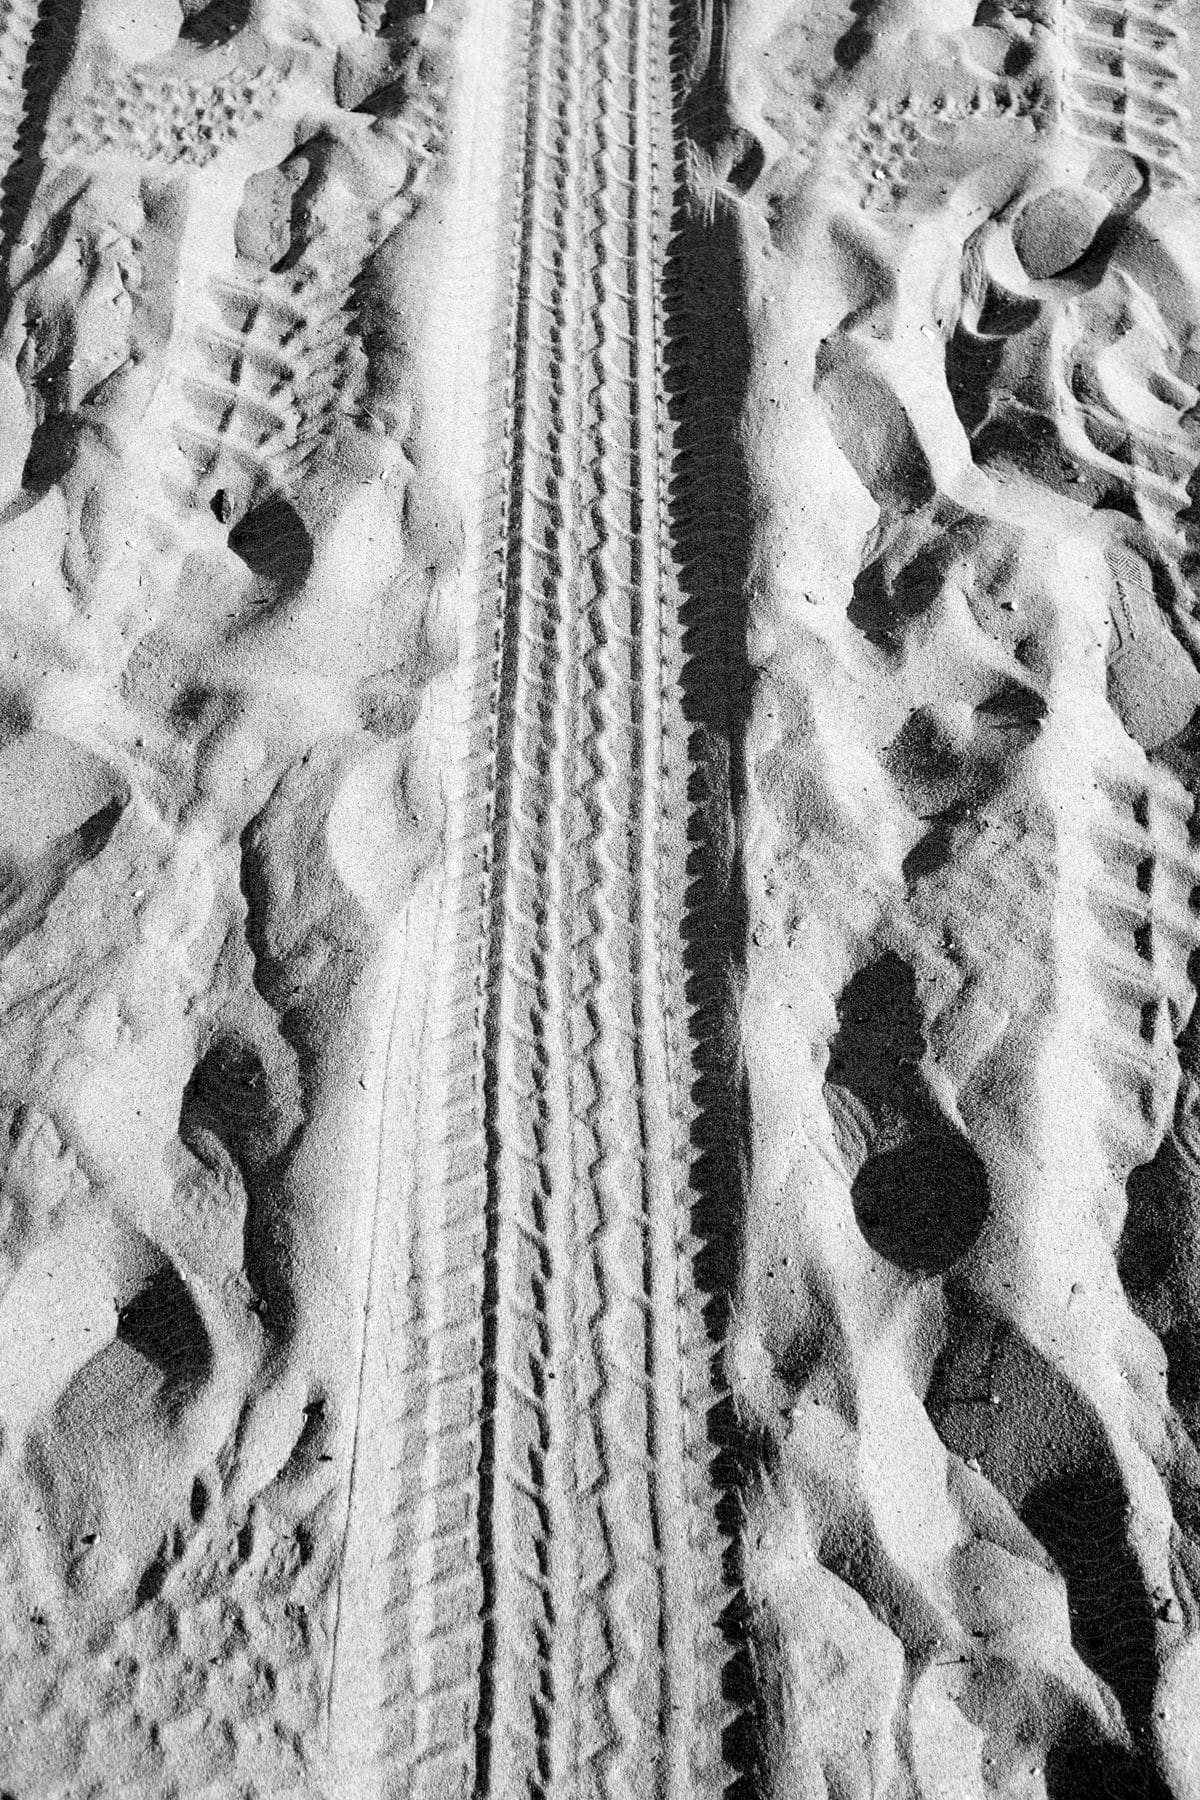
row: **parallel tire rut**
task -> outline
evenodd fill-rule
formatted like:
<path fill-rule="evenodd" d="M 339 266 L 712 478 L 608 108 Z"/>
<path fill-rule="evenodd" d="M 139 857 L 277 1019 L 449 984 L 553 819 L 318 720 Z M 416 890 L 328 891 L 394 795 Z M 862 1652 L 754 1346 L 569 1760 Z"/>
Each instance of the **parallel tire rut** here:
<path fill-rule="evenodd" d="M 687 845 L 687 738 L 679 679 L 683 650 L 668 504 L 673 448 L 665 391 L 664 269 L 677 183 L 671 23 L 661 1 L 531 0 L 491 21 L 505 55 L 505 113 L 483 153 L 508 189 L 496 197 L 515 234 L 499 246 L 487 501 L 476 526 L 479 615 L 463 678 L 465 757 L 451 816 L 452 873 L 434 987 L 455 994 L 439 1037 L 444 1110 L 436 1189 L 406 1229 L 416 1299 L 407 1310 L 397 1553 L 406 1571 L 387 1636 L 388 1794 L 694 1796 L 724 1791 L 721 1608 L 727 1600 L 709 1471 L 707 1341 L 691 1268 L 689 1110 L 694 1077 L 681 951 Z"/>

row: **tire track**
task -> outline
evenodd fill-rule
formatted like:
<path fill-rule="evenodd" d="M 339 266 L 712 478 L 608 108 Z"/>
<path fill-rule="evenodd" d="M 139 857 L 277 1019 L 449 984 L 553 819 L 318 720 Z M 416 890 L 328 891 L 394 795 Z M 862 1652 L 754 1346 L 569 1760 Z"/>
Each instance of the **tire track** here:
<path fill-rule="evenodd" d="M 480 1704 L 476 1727 L 477 1792 L 561 1789 L 572 1682 L 564 1677 L 561 1614 L 571 1605 L 564 1578 L 571 1561 L 571 1521 L 560 1504 L 570 1487 L 566 1346 L 561 1336 L 569 1306 L 572 1187 L 568 1167 L 570 1103 L 565 1024 L 563 801 L 570 762 L 564 726 L 569 588 L 564 586 L 558 534 L 570 531 L 573 511 L 570 400 L 559 379 L 571 356 L 574 155 L 570 132 L 580 48 L 566 8 L 535 7 L 528 67 L 532 98 L 527 121 L 525 223 L 512 316 L 515 387 L 503 462 L 511 472 L 498 602 L 500 661 L 490 706 L 497 715 L 488 910 L 489 962 L 483 1073 L 487 1173 L 480 1516 L 484 1601 Z"/>
<path fill-rule="evenodd" d="M 706 1794 L 722 1787 L 719 1603 L 705 1607 L 715 1594 L 724 1599 L 707 1455 L 697 1456 L 713 1396 L 707 1374 L 707 1350 L 692 1273 L 691 1221 L 678 1199 L 689 1187 L 690 1099 L 695 1072 L 679 1034 L 687 1011 L 679 943 L 664 930 L 665 918 L 683 918 L 684 902 L 667 872 L 662 843 L 672 820 L 686 817 L 686 743 L 681 704 L 680 586 L 671 583 L 672 615 L 664 608 L 661 563 L 671 535 L 667 479 L 672 460 L 666 404 L 666 321 L 662 290 L 671 220 L 662 202 L 674 191 L 673 138 L 659 129 L 674 107 L 669 70 L 656 62 L 654 50 L 671 39 L 661 0 L 636 10 L 635 66 L 651 70 L 637 97 L 635 183 L 644 180 L 659 203 L 635 221 L 635 258 L 653 276 L 631 319 L 637 352 L 635 429 L 643 536 L 660 554 L 641 558 L 633 599 L 633 679 L 642 710 L 636 723 L 642 764 L 637 790 L 637 856 L 641 877 L 634 885 L 636 968 L 633 1017 L 647 1231 L 645 1288 L 650 1300 L 646 1369 L 651 1408 L 648 1432 L 654 1541 L 665 1595 L 660 1634 L 662 1669 L 656 1725 L 666 1792 Z M 700 1629 L 686 1636 L 669 1596 L 689 1594 Z M 697 1717 L 710 1721 L 710 1763 L 690 1732 Z M 713 1578 L 712 1594 L 694 1587 L 693 1560 Z M 700 1521 L 705 1541 L 694 1540 L 691 1520 Z"/>
<path fill-rule="evenodd" d="M 668 524 L 664 478 L 672 460 L 665 416 L 660 272 L 665 263 L 663 152 L 655 124 L 670 113 L 666 71 L 655 59 L 668 37 L 657 8 L 616 7 L 600 14 L 593 236 L 599 262 L 624 270 L 615 284 L 597 276 L 594 315 L 594 447 L 587 466 L 597 471 L 593 557 L 599 642 L 588 666 L 595 693 L 593 752 L 600 819 L 592 838 L 595 938 L 614 958 L 585 985 L 585 1004 L 598 1026 L 591 1041 L 596 1093 L 631 1096 L 629 1116 L 598 1108 L 592 1145 L 597 1227 L 593 1238 L 603 1390 L 596 1414 L 602 1469 L 595 1496 L 606 1571 L 589 1596 L 606 1653 L 593 1686 L 598 1699 L 591 1786 L 626 1793 L 651 1773 L 639 1759 L 653 1742 L 670 1791 L 703 1792 L 689 1726 L 699 1705 L 711 1728 L 720 1718 L 716 1609 L 702 1620 L 688 1523 L 714 1510 L 704 1457 L 694 1467 L 687 1423 L 711 1403 L 706 1383 L 688 1386 L 689 1351 L 703 1372 L 705 1350 L 686 1334 L 695 1301 L 682 1279 L 690 1251 L 675 1182 L 686 1169 L 674 1131 L 686 1127 L 691 1080 L 672 1062 L 674 1019 L 684 1011 L 681 980 L 668 969 L 660 932 L 664 914 L 663 819 L 685 817 L 686 795 L 670 788 L 668 744 L 682 737 L 678 654 L 662 599 Z M 632 782 L 626 814 L 603 804 L 621 785 L 623 765 Z M 625 448 L 624 468 L 605 482 L 603 449 Z M 658 205 L 627 211 L 622 202 L 649 191 Z"/>
<path fill-rule="evenodd" d="M 491 43 L 508 43 L 502 104 L 486 94 L 476 117 L 476 159 L 493 191 L 470 199 L 485 234 L 510 217 L 516 234 L 482 253 L 500 265 L 484 508 L 474 525 L 478 627 L 461 672 L 463 761 L 452 776 L 450 898 L 432 985 L 442 995 L 443 1029 L 429 1088 L 453 1093 L 442 1117 L 435 1196 L 408 1232 L 416 1295 L 409 1307 L 396 1552 L 405 1569 L 388 1632 L 389 1794 L 706 1795 L 723 1792 L 720 1610 L 726 1600 L 707 1437 L 709 1347 L 692 1274 L 690 1092 L 694 1078 L 682 957 L 687 788 L 679 587 L 669 517 L 673 429 L 667 407 L 663 276 L 678 180 L 668 8 L 587 0 L 529 0 L 515 13 L 490 18 Z"/>
<path fill-rule="evenodd" d="M 395 1561 L 401 1576 L 389 1599 L 381 1680 L 388 1719 L 379 1792 L 409 1798 L 479 1792 L 478 1726 L 486 1697 L 487 1593 L 491 1559 L 484 1528 L 486 1475 L 483 1416 L 496 1303 L 488 1288 L 488 1118 L 484 1083 L 491 974 L 499 760 L 506 746 L 493 696 L 504 670 L 504 550 L 514 528 L 511 481 L 521 384 L 518 272 L 526 254 L 528 223 L 521 205 L 537 122 L 535 85 L 525 79 L 537 53 L 535 4 L 524 0 L 492 39 L 500 94 L 519 98 L 505 108 L 493 88 L 482 153 L 472 162 L 468 259 L 489 259 L 508 269 L 498 308 L 506 316 L 488 356 L 487 376 L 493 391 L 485 428 L 502 439 L 496 467 L 477 472 L 485 501 L 467 557 L 476 590 L 492 602 L 460 660 L 454 729 L 465 752 L 448 768 L 446 868 L 441 918 L 429 987 L 439 1018 L 428 1047 L 429 1092 L 443 1101 L 432 1142 L 426 1221 L 409 1229 L 409 1255 L 422 1244 L 425 1272 L 408 1311 L 396 1465 Z M 514 222 L 510 240 L 503 239 L 505 217 Z"/>
<path fill-rule="evenodd" d="M 0 186 L 0 219 L 6 248 L 10 240 L 13 214 L 18 204 L 18 193 L 23 191 L 13 177 L 22 138 L 28 100 L 25 83 L 39 17 L 38 0 L 6 0 L 0 28 L 0 150 L 5 174 Z"/>
<path fill-rule="evenodd" d="M 592 1579 L 583 1597 L 588 1709 L 584 1747 L 584 1791 L 626 1793 L 637 1780 L 637 1747 L 647 1736 L 634 1683 L 645 1697 L 661 1595 L 656 1591 L 649 1442 L 645 1209 L 634 1056 L 631 913 L 640 871 L 621 806 L 622 775 L 633 765 L 632 718 L 623 717 L 622 699 L 632 696 L 632 606 L 641 542 L 634 307 L 646 273 L 635 254 L 626 202 L 638 192 L 633 161 L 637 134 L 630 107 L 637 73 L 620 53 L 633 51 L 631 21 L 624 7 L 591 9 L 598 68 L 592 84 L 590 242 L 593 251 L 585 355 L 592 377 L 588 399 L 589 536 L 586 543 L 591 637 L 583 662 L 584 779 L 583 788 L 586 929 L 577 947 L 582 1042 L 591 1097 L 582 1123 L 580 1184 L 589 1194 L 589 1271 L 593 1294 L 588 1325 L 588 1412 L 596 1453 L 586 1493 Z"/>
<path fill-rule="evenodd" d="M 0 63 L 5 89 L 0 108 L 0 150 L 4 174 L 0 181 L 0 264 L 9 297 L 14 287 L 9 262 L 27 215 L 39 179 L 53 102 L 73 57 L 82 10 L 82 0 L 8 0 L 0 23 Z"/>

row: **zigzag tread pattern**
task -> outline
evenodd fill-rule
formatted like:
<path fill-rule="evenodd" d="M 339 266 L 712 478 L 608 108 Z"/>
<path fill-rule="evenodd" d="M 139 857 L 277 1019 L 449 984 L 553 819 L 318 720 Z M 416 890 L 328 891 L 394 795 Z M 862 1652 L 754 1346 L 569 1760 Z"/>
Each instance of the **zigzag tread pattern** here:
<path fill-rule="evenodd" d="M 674 19 L 664 1 L 525 0 L 514 10 L 495 2 L 492 41 L 504 47 L 503 98 L 481 103 L 490 187 L 469 257 L 493 270 L 484 411 L 491 439 L 467 551 L 477 609 L 457 674 L 459 758 L 449 776 L 448 850 L 422 1080 L 430 1111 L 422 1165 L 433 1177 L 393 1264 L 401 1274 L 390 1573 L 383 1617 L 381 1791 L 388 1796 L 559 1794 L 711 1800 L 725 1791 L 722 1614 L 730 1600 L 711 1472 L 712 1353 L 693 1271 L 691 1097 L 697 1068 L 683 963 L 688 757 L 681 682 L 684 653 L 672 530 L 674 439 L 666 401 L 664 274 L 682 161 L 675 120 Z M 292 392 L 291 301 L 260 288 L 219 295 L 224 324 L 203 382 L 225 441 L 287 473 L 304 446 Z"/>
<path fill-rule="evenodd" d="M 527 0 L 508 21 L 507 115 L 499 164 L 510 170 L 511 238 L 496 242 L 503 277 L 487 414 L 494 439 L 476 528 L 478 621 L 462 680 L 467 698 L 460 803 L 451 833 L 460 861 L 448 939 L 458 999 L 438 1038 L 463 1098 L 447 1116 L 446 1167 L 458 1169 L 464 1270 L 458 1302 L 475 1310 L 459 1327 L 432 1296 L 413 1324 L 405 1467 L 415 1472 L 396 1524 L 409 1572 L 398 1594 L 395 1749 L 399 1791 L 631 1796 L 648 1787 L 681 1800 L 724 1792 L 721 1613 L 728 1600 L 709 1469 L 710 1350 L 691 1269 L 690 1016 L 675 939 L 685 896 L 667 840 L 685 818 L 687 741 L 678 682 L 684 651 L 672 605 L 672 436 L 666 406 L 661 285 L 679 175 L 668 9 L 588 0 Z M 474 1540 L 482 1587 L 479 1642 L 457 1658 L 434 1600 L 435 1568 L 449 1579 Z M 416 1672 L 445 1648 L 445 1690 L 425 1691 Z M 437 1405 L 458 1383 L 459 1438 L 441 1426 Z M 433 1236 L 449 1231 L 446 1195 L 431 1214 Z"/>

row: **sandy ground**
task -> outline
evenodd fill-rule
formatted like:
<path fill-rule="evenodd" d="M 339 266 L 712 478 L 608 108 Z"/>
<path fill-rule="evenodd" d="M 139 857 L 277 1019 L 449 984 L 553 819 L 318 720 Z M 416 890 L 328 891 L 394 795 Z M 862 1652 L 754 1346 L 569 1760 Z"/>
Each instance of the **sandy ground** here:
<path fill-rule="evenodd" d="M 1200 298 L 1189 6 L 1171 0 L 0 0 L 0 1796 L 329 1800 L 1062 1800 L 1200 1798 L 1200 827 L 1200 623 L 1196 617 Z"/>

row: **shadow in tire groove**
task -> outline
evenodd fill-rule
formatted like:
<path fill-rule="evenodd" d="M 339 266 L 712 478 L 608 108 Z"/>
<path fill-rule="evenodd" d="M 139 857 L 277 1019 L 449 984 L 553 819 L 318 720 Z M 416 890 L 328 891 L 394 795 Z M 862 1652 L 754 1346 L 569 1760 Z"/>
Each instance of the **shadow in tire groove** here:
<path fill-rule="evenodd" d="M 666 379 L 674 440 L 669 519 L 682 590 L 683 703 L 689 738 L 688 858 L 684 932 L 687 993 L 694 1045 L 693 1228 L 698 1244 L 695 1267 L 712 1359 L 713 1408 L 708 1422 L 728 1593 L 722 1624 L 728 1652 L 722 1687 L 730 1716 L 724 1751 L 734 1778 L 730 1793 L 749 1800 L 761 1792 L 761 1708 L 741 1554 L 742 1495 L 758 1457 L 737 1417 L 724 1366 L 724 1347 L 740 1270 L 744 1209 L 744 1106 L 736 1021 L 748 926 L 736 848 L 735 824 L 744 790 L 743 749 L 750 686 L 745 615 L 751 532 L 748 478 L 739 440 L 739 422 L 751 364 L 740 231 L 735 209 L 723 200 L 706 207 L 689 183 L 689 158 L 710 158 L 730 132 L 724 94 L 721 8 L 701 18 L 691 0 L 677 0 L 672 17 L 678 141 L 684 147 L 665 273 Z"/>

